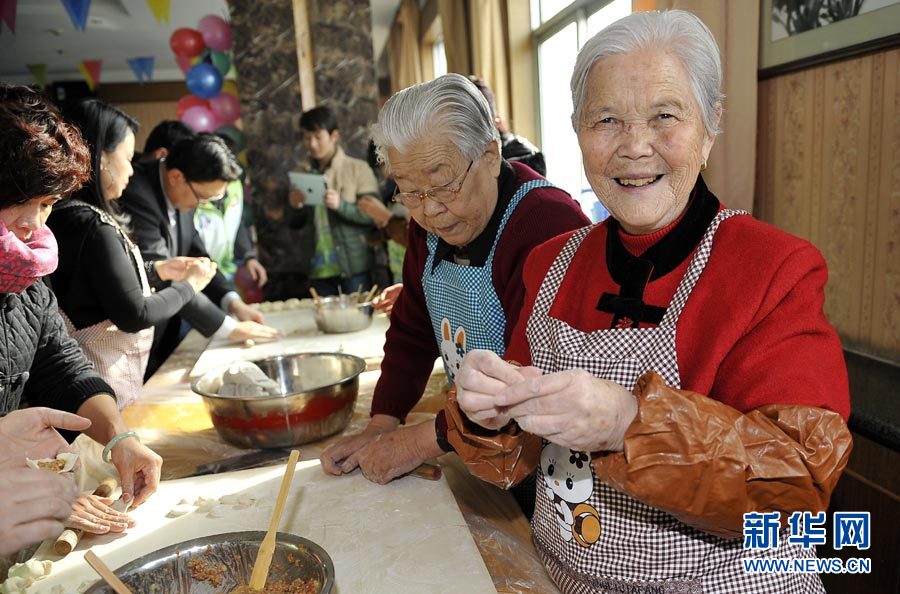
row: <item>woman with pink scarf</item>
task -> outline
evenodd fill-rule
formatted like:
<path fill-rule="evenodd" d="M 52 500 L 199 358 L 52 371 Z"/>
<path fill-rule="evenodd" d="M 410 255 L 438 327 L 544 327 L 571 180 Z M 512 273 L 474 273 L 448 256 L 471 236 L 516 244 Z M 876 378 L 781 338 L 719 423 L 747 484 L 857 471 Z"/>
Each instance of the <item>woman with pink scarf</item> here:
<path fill-rule="evenodd" d="M 115 393 L 93 369 L 74 340 L 69 339 L 53 293 L 41 279 L 55 270 L 58 260 L 56 239 L 44 225 L 55 203 L 79 188 L 89 176 L 89 154 L 76 128 L 64 122 L 58 112 L 39 95 L 24 87 L 0 85 L 0 234 L 0 416 L 24 407 L 41 406 L 74 413 L 91 421 L 84 433 L 107 447 L 103 454 L 120 473 L 123 500 L 137 506 L 158 488 L 162 459 L 141 443 L 134 432 L 129 431 L 116 406 Z M 128 516 L 112 510 L 102 500 L 82 494 L 65 524 L 97 533 L 125 530 L 130 523 Z M 18 512 L 3 501 L 1 530 Z"/>

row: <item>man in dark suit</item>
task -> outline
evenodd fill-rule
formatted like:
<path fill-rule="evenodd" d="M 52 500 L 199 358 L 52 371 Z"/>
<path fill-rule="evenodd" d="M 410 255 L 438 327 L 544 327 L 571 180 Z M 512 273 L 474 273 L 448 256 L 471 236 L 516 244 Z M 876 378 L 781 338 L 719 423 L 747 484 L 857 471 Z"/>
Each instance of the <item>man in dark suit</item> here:
<path fill-rule="evenodd" d="M 131 219 L 132 234 L 145 260 L 151 285 L 158 287 L 163 284 L 159 274 L 160 261 L 178 257 L 209 257 L 193 224 L 193 210 L 199 204 L 221 199 L 229 182 L 239 178 L 241 168 L 223 141 L 214 135 L 204 134 L 177 142 L 164 159 L 135 163 L 133 175 L 120 202 Z M 181 318 L 205 336 L 213 336 L 237 341 L 274 339 L 281 334 L 275 329 L 263 325 L 263 314 L 244 303 L 230 283 L 218 271 L 212 281 L 176 316 L 157 326 L 145 380 L 150 377 L 175 348 L 180 340 Z M 166 277 L 170 278 L 178 271 L 166 271 Z M 231 313 L 237 320 L 227 317 Z"/>

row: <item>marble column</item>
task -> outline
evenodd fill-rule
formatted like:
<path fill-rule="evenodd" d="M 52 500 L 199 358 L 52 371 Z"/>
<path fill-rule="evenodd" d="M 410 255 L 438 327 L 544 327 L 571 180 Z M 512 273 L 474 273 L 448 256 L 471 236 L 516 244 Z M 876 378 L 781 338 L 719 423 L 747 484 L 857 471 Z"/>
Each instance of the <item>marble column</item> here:
<path fill-rule="evenodd" d="M 301 168 L 307 157 L 301 138 L 299 119 L 303 110 L 314 107 L 301 105 L 292 0 L 231 0 L 230 7 L 238 85 L 246 140 L 254 218 L 257 231 L 261 260 L 270 272 L 272 286 L 266 291 L 267 299 L 282 299 L 295 296 L 302 297 L 304 276 L 308 268 L 311 225 L 305 225 L 299 230 L 290 229 L 288 223 L 293 213 L 287 203 L 288 171 Z M 377 92 L 371 34 L 371 16 L 369 0 L 308 0 L 308 6 L 316 84 L 317 104 L 328 104 L 337 112 L 344 149 L 350 155 L 365 159 L 369 127 L 377 115 Z"/>

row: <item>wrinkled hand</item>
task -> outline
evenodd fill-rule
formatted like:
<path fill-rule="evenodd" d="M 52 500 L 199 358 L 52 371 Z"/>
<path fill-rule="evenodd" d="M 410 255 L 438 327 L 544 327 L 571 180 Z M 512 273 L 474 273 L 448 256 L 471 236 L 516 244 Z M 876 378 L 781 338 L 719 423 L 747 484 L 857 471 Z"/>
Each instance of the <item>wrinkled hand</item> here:
<path fill-rule="evenodd" d="M 251 321 L 260 324 L 264 324 L 264 315 L 259 311 L 251 307 L 240 299 L 234 299 L 229 305 L 229 312 L 241 321 Z"/>
<path fill-rule="evenodd" d="M 68 449 L 68 444 L 54 428 L 78 431 L 83 431 L 92 425 L 89 419 L 71 413 L 43 407 L 33 407 L 13 411 L 0 419 L 0 467 L 11 467 L 25 468 L 25 457 L 34 459 L 47 458 L 55 458 L 57 454 Z"/>
<path fill-rule="evenodd" d="M 305 201 L 305 197 L 304 193 L 296 189 L 290 189 L 288 196 L 289 204 L 294 208 L 300 208 L 304 206 Z"/>
<path fill-rule="evenodd" d="M 0 552 L 0 556 L 12 554 L 35 542 L 58 536 L 64 528 L 63 521 L 69 517 L 72 503 L 78 493 L 77 487 L 70 477 L 43 470 L 27 468 L 0 468 Z"/>
<path fill-rule="evenodd" d="M 157 275 L 164 281 L 175 281 L 184 280 L 185 275 L 190 266 L 198 260 L 208 260 L 208 258 L 198 258 L 183 256 L 179 256 L 171 259 L 155 261 L 154 265 Z"/>
<path fill-rule="evenodd" d="M 520 428 L 529 433 L 543 437 L 559 445 L 579 452 L 612 451 L 622 451 L 625 432 L 637 414 L 637 400 L 631 393 L 619 384 L 594 377 L 586 371 L 574 369 L 531 378 L 501 390 L 493 399 L 495 406 L 517 421 Z"/>
<path fill-rule="evenodd" d="M 119 472 L 122 489 L 122 501 L 131 502 L 131 507 L 136 507 L 145 501 L 158 487 L 162 463 L 162 458 L 154 452 L 134 438 L 126 438 L 117 443 L 111 450 L 112 462 Z"/>
<path fill-rule="evenodd" d="M 188 267 L 183 276 L 183 280 L 187 281 L 192 287 L 196 294 L 201 292 L 214 277 L 217 269 L 217 264 L 213 261 L 207 258 L 196 258 Z"/>
<path fill-rule="evenodd" d="M 395 429 L 399 424 L 399 419 L 386 415 L 374 415 L 369 424 L 362 433 L 343 437 L 330 445 L 321 453 L 320 460 L 323 469 L 327 474 L 338 475 L 349 473 L 357 468 L 358 463 L 354 455 L 361 449 L 373 441 L 381 434 Z"/>
<path fill-rule="evenodd" d="M 355 460 L 364 476 L 370 481 L 380 484 L 384 484 L 413 470 L 428 459 L 444 453 L 437 444 L 433 422 L 425 422 L 414 426 L 403 427 L 390 432 L 382 433 L 355 453 L 351 458 Z"/>
<path fill-rule="evenodd" d="M 228 336 L 229 341 L 242 342 L 246 340 L 251 339 L 257 342 L 276 340 L 285 336 L 281 331 L 271 327 L 260 324 L 254 321 L 243 321 L 238 323 L 234 330 Z"/>
<path fill-rule="evenodd" d="M 336 190 L 332 189 L 327 189 L 325 193 L 323 202 L 326 207 L 331 210 L 335 210 L 339 208 L 341 202 L 341 198 L 339 194 Z"/>
<path fill-rule="evenodd" d="M 456 377 L 457 401 L 463 413 L 472 421 L 488 429 L 496 430 L 508 424 L 512 417 L 503 405 L 498 404 L 498 396 L 511 386 L 517 385 L 529 378 L 541 376 L 540 370 L 534 367 L 517 367 L 504 361 L 492 351 L 475 349 L 467 353 L 463 359 L 459 372 Z"/>
<path fill-rule="evenodd" d="M 77 528 L 93 534 L 104 534 L 109 532 L 118 533 L 123 532 L 134 525 L 134 520 L 127 514 L 108 507 L 113 503 L 113 499 L 101 497 L 90 493 L 82 492 L 74 501 L 71 512 L 64 525 L 70 528 Z"/>
<path fill-rule="evenodd" d="M 382 228 L 386 226 L 392 215 L 391 211 L 378 199 L 372 196 L 366 196 L 358 199 L 356 205 L 359 211 L 373 219 L 373 221 L 377 227 Z"/>
<path fill-rule="evenodd" d="M 397 299 L 402 291 L 403 286 L 402 283 L 398 283 L 386 288 L 378 295 L 372 301 L 373 308 L 377 311 L 382 311 L 388 314 L 390 314 Z"/>
<path fill-rule="evenodd" d="M 268 277 L 265 267 L 255 258 L 246 260 L 245 265 L 253 280 L 255 281 L 258 288 L 262 288 L 267 283 Z"/>

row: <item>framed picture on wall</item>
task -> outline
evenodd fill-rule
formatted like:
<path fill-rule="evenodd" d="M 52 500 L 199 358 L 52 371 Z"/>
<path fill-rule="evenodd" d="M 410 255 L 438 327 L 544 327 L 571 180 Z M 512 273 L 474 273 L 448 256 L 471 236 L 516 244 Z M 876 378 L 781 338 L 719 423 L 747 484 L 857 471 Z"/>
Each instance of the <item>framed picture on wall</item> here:
<path fill-rule="evenodd" d="M 857 54 L 900 45 L 900 0 L 761 0 L 759 77 L 764 78 L 817 64 L 841 59 Z"/>

